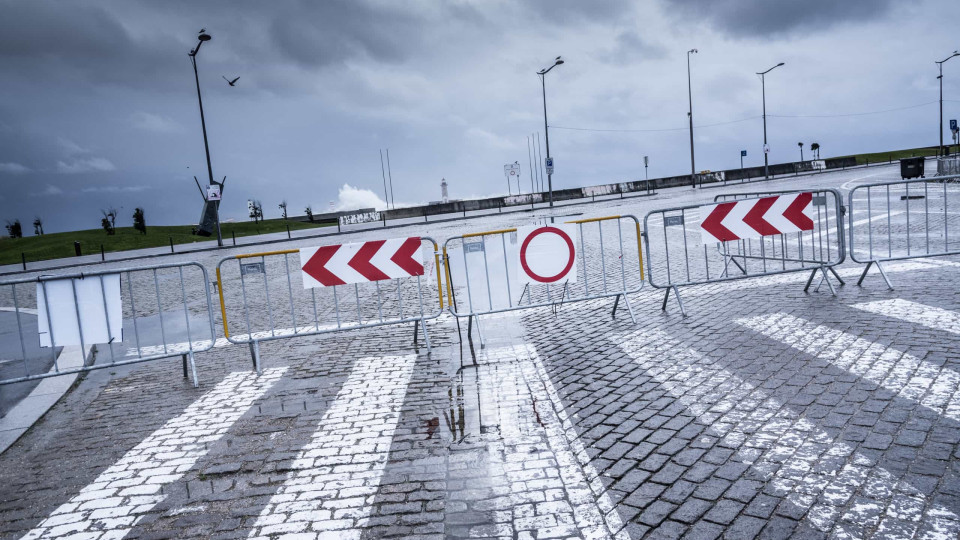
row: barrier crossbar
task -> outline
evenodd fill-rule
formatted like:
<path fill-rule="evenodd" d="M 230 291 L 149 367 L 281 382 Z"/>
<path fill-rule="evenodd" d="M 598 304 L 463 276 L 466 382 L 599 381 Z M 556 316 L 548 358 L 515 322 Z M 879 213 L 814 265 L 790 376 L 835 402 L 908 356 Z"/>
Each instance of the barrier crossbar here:
<path fill-rule="evenodd" d="M 297 249 L 236 255 L 221 259 L 215 267 L 225 339 L 232 343 L 249 345 L 254 367 L 259 374 L 261 370 L 259 343 L 268 341 L 374 327 L 414 323 L 414 344 L 422 326 L 427 351 L 431 351 L 429 334 L 425 321 L 439 317 L 444 309 L 438 245 L 432 238 L 420 237 L 433 250 L 432 264 L 424 264 L 424 275 L 378 281 L 304 289 Z M 432 281 L 435 276 L 437 288 L 435 295 L 426 291 Z"/>
<path fill-rule="evenodd" d="M 889 289 L 893 287 L 881 264 L 888 261 L 960 254 L 960 174 L 921 179 L 865 184 L 854 187 L 848 194 L 850 256 L 853 261 L 866 265 L 857 283 L 861 285 L 872 266 L 876 267 Z"/>
<path fill-rule="evenodd" d="M 770 199 L 807 194 L 810 200 L 805 213 L 812 223 L 812 229 L 781 233 L 775 229 L 762 236 L 707 242 L 703 240 L 702 225 L 707 216 L 699 215 L 714 208 L 709 205 L 694 205 L 651 211 L 644 217 L 644 234 L 646 241 L 648 278 L 651 286 L 665 291 L 662 307 L 665 311 L 672 290 L 682 314 L 686 315 L 678 287 L 805 271 L 811 272 L 803 291 L 808 291 L 816 274 L 822 274 L 817 289 L 825 282 L 835 296 L 836 291 L 828 276 L 828 270 L 842 286 L 843 281 L 833 268 L 845 260 L 844 210 L 840 193 L 832 188 L 800 191 L 776 191 L 717 195 L 715 203 L 737 202 L 746 205 L 758 205 L 765 202 L 763 209 L 772 207 Z M 742 211 L 731 211 L 730 216 L 744 217 Z"/>
<path fill-rule="evenodd" d="M 189 262 L 24 278 L 0 282 L 0 316 L 9 319 L 5 324 L 10 328 L 16 327 L 17 339 L 3 342 L 4 356 L 15 359 L 0 365 L 0 385 L 18 383 L 181 356 L 184 377 L 192 376 L 194 387 L 198 386 L 194 354 L 212 349 L 216 340 L 212 302 L 206 269 L 198 263 Z"/>
<path fill-rule="evenodd" d="M 617 215 L 564 222 L 576 226 L 575 255 L 576 281 L 522 285 L 518 278 L 519 247 L 517 240 L 518 229 L 512 228 L 472 233 L 446 239 L 443 248 L 443 259 L 447 284 L 448 310 L 458 318 L 468 318 L 468 337 L 475 320 L 482 347 L 484 340 L 479 317 L 498 313 L 550 306 L 555 313 L 566 303 L 615 297 L 612 313 L 614 317 L 622 299 L 632 321 L 637 323 L 627 295 L 641 291 L 645 279 L 639 219 L 631 215 Z"/>

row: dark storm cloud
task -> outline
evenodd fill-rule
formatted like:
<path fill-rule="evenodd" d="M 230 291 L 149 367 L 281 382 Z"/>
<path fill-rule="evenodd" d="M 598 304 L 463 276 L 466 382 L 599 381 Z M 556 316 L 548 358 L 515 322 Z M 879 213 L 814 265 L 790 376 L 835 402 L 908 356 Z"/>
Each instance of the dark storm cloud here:
<path fill-rule="evenodd" d="M 607 63 L 621 65 L 645 61 L 662 59 L 666 54 L 666 48 L 643 38 L 637 32 L 631 31 L 619 32 L 612 41 L 612 47 L 597 55 L 598 59 Z"/>
<path fill-rule="evenodd" d="M 787 34 L 800 30 L 813 31 L 825 29 L 844 22 L 873 20 L 886 15 L 894 5 L 893 0 L 809 0 L 805 2 L 777 0 L 664 0 L 666 13 L 672 13 L 679 18 L 690 18 L 708 23 L 721 32 L 740 37 L 760 37 Z"/>
<path fill-rule="evenodd" d="M 527 10 L 535 16 L 543 20 L 563 26 L 573 26 L 587 22 L 614 22 L 623 15 L 634 10 L 633 3 L 620 0 L 594 0 L 590 1 L 574 0 L 531 0 L 523 3 Z M 519 23 L 523 23 L 522 19 Z"/>

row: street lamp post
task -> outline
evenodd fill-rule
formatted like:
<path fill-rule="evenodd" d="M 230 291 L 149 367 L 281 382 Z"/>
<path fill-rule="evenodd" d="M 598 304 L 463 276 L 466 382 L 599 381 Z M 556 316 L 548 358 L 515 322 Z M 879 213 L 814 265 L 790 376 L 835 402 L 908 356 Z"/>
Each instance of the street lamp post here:
<path fill-rule="evenodd" d="M 765 173 L 765 178 L 769 178 L 767 135 L 765 104 L 765 75 L 776 68 L 785 65 L 781 62 L 767 70 L 767 71 L 756 73 L 761 76 L 762 88 L 763 110 L 764 151 Z"/>
<path fill-rule="evenodd" d="M 542 87 L 545 133 L 546 159 L 549 160 L 551 159 L 549 144 L 549 140 L 547 114 L 545 91 L 545 75 L 555 67 L 564 63 L 564 62 L 560 56 L 555 58 L 555 63 L 548 68 L 544 68 L 537 72 L 541 79 Z M 549 206 L 552 208 L 554 205 L 552 189 L 552 172 L 548 171 Z"/>
<path fill-rule="evenodd" d="M 940 156 L 942 151 L 943 145 L 943 83 L 942 64 L 956 56 L 960 56 L 960 51 L 954 51 L 954 53 L 941 61 L 937 61 L 939 72 L 938 78 L 939 82 L 939 145 L 937 155 Z"/>
<path fill-rule="evenodd" d="M 691 187 L 695 188 L 695 177 L 696 173 L 695 169 L 694 144 L 692 110 L 692 91 L 691 82 L 690 59 L 690 55 L 698 53 L 698 49 L 692 49 L 687 52 L 688 82 L 688 94 L 689 108 L 688 112 L 690 141 L 691 163 Z"/>
<path fill-rule="evenodd" d="M 203 42 L 211 40 L 211 36 L 203 31 L 198 35 L 199 43 L 189 54 L 195 74 L 195 79 L 197 88 L 198 98 L 204 142 L 208 172 L 209 185 L 214 185 L 208 141 L 202 104 L 202 100 L 197 69 L 196 56 Z M 218 247 L 223 247 L 222 234 L 221 236 L 219 213 L 219 201 L 213 201 L 216 216 L 217 228 L 217 239 Z"/>

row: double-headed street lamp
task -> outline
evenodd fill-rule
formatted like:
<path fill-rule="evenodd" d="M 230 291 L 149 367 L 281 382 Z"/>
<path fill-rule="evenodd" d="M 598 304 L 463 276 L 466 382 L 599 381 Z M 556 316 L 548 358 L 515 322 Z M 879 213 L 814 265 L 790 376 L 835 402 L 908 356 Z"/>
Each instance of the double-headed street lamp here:
<path fill-rule="evenodd" d="M 767 134 L 766 122 L 765 101 L 765 75 L 776 68 L 785 65 L 781 62 L 774 66 L 763 72 L 756 73 L 761 76 L 762 87 L 763 113 L 764 149 L 765 174 L 765 178 L 769 178 Z"/>
<path fill-rule="evenodd" d="M 960 56 L 960 51 L 954 51 L 954 53 L 941 61 L 936 61 L 939 69 L 939 76 L 938 74 L 940 96 L 939 101 L 939 145 L 937 155 L 940 156 L 943 148 L 943 83 L 942 64 L 956 56 Z"/>
<path fill-rule="evenodd" d="M 693 126 L 692 113 L 692 93 L 690 67 L 690 55 L 698 53 L 698 49 L 692 49 L 687 52 L 688 82 L 688 89 L 689 109 L 688 113 L 690 138 L 691 164 L 691 186 L 695 189 L 696 175 L 695 169 L 694 146 Z"/>
<path fill-rule="evenodd" d="M 546 160 L 549 161 L 551 160 L 549 141 L 546 103 L 545 92 L 545 75 L 555 67 L 564 63 L 564 62 L 560 56 L 555 58 L 555 63 L 548 68 L 541 69 L 537 73 L 541 79 L 542 84 L 544 116 L 545 132 Z M 552 170 L 548 170 L 549 207 L 554 207 L 553 201 L 552 184 Z"/>
<path fill-rule="evenodd" d="M 209 41 L 212 37 L 202 30 L 198 37 L 199 41 L 197 46 L 189 52 L 189 56 L 191 60 L 195 74 L 202 129 L 204 141 L 209 181 L 209 185 L 214 185 L 210 155 L 202 103 L 196 60 L 196 56 L 203 42 Z M 218 247 L 223 247 L 219 216 L 219 201 L 212 201 L 216 212 L 217 230 L 217 239 Z"/>

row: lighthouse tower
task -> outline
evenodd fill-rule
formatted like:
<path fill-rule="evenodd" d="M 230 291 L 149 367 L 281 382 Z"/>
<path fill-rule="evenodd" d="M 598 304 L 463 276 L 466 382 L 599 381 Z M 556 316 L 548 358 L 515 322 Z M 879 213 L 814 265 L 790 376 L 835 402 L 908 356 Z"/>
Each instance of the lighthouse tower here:
<path fill-rule="evenodd" d="M 441 195 L 442 195 L 441 199 L 443 203 L 447 203 L 449 199 L 448 194 L 448 189 L 446 180 L 442 177 L 441 186 Z"/>

